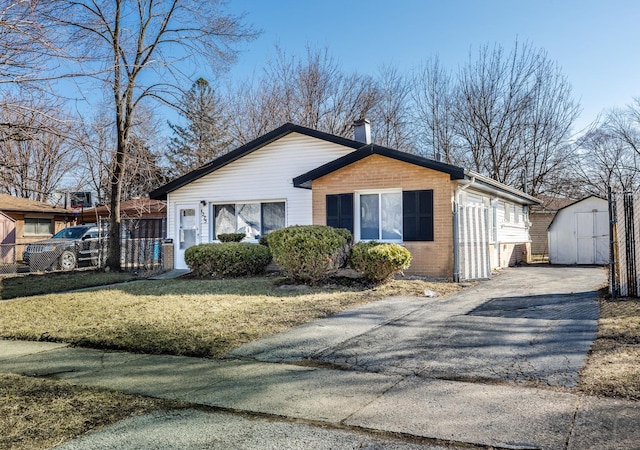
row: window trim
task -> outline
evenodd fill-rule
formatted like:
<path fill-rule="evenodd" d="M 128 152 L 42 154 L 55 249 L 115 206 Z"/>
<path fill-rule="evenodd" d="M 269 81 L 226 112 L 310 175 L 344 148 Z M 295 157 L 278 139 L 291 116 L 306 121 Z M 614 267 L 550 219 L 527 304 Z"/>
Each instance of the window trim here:
<path fill-rule="evenodd" d="M 383 239 L 381 236 L 382 213 L 381 202 L 381 194 L 398 194 L 400 198 L 400 222 L 402 226 L 403 214 L 403 190 L 400 188 L 390 188 L 388 189 L 380 189 L 360 190 L 354 191 L 354 242 L 364 241 L 365 242 L 374 240 L 379 242 L 390 243 L 403 243 L 404 230 L 403 230 L 401 225 L 401 235 L 400 239 Z M 378 233 L 379 239 L 361 239 L 361 206 L 360 195 L 373 195 L 378 194 Z"/>

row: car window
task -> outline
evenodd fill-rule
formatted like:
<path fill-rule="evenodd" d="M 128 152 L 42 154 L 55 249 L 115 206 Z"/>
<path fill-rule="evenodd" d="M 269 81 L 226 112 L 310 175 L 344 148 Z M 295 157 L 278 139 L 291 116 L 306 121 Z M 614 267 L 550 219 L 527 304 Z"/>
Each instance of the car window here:
<path fill-rule="evenodd" d="M 87 228 L 66 228 L 55 234 L 52 238 L 65 239 L 80 239 L 83 235 Z"/>

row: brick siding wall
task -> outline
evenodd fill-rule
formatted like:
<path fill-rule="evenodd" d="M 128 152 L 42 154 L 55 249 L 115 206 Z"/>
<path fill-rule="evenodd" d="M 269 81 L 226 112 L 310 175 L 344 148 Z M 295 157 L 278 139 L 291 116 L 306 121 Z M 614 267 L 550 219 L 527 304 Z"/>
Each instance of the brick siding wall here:
<path fill-rule="evenodd" d="M 372 155 L 318 179 L 312 181 L 313 213 L 313 224 L 326 224 L 326 195 L 333 194 L 352 193 L 356 191 L 383 189 L 419 190 L 434 189 L 434 242 L 407 242 L 403 244 L 411 252 L 413 259 L 411 266 L 405 273 L 415 275 L 452 278 L 453 272 L 453 229 L 452 198 L 454 185 L 447 174 L 378 155 Z"/>

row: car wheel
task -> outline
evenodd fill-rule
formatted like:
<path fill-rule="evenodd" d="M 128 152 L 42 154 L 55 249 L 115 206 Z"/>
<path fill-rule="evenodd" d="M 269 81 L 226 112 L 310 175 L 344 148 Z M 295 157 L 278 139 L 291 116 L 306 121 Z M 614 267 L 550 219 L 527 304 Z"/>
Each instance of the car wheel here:
<path fill-rule="evenodd" d="M 59 259 L 60 268 L 64 271 L 68 271 L 73 270 L 76 266 L 76 257 L 73 252 L 69 250 L 64 250 Z"/>

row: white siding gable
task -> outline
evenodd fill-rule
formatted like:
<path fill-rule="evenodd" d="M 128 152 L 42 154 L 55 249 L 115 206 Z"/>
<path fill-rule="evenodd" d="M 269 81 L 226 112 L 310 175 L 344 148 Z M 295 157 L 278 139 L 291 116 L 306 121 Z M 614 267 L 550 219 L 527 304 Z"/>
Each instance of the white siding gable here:
<path fill-rule="evenodd" d="M 353 151 L 351 148 L 297 133 L 291 133 L 227 165 L 168 194 L 167 236 L 176 240 L 176 204 L 185 204 L 200 205 L 200 224 L 197 243 L 211 242 L 211 204 L 220 203 L 237 203 L 261 201 L 286 201 L 286 226 L 295 225 L 306 225 L 312 223 L 311 190 L 293 187 L 292 179 L 296 177 Z M 176 267 L 182 265 L 176 259 Z M 207 202 L 203 207 L 202 201 Z"/>

